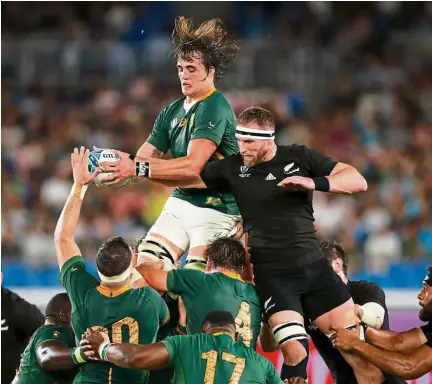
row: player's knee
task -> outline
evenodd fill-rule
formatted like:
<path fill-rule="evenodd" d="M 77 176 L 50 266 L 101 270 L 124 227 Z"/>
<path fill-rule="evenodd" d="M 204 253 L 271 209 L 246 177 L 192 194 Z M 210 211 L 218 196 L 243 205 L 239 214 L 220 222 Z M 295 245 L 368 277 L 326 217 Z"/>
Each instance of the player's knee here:
<path fill-rule="evenodd" d="M 186 263 L 184 267 L 186 269 L 192 269 L 196 270 L 205 271 L 207 263 L 205 258 L 202 256 L 188 255 L 186 259 Z"/>
<path fill-rule="evenodd" d="M 174 251 L 170 250 L 169 246 L 165 244 L 162 244 L 162 241 L 158 239 L 146 238 L 139 244 L 138 249 L 138 263 L 144 258 L 148 258 L 156 261 L 158 260 L 162 260 L 164 264 L 164 270 L 170 270 L 174 268 L 175 263 L 177 256 Z"/>
<path fill-rule="evenodd" d="M 294 366 L 302 362 L 308 355 L 308 337 L 304 326 L 299 322 L 288 322 L 275 326 L 272 330 L 276 340 L 281 348 L 284 358 L 284 362 L 290 366 Z"/>
<path fill-rule="evenodd" d="M 300 339 L 293 343 L 286 343 L 285 345 L 289 344 L 293 344 L 293 346 L 289 345 L 290 349 L 297 350 L 289 353 L 293 353 L 286 358 L 284 354 L 284 363 L 281 372 L 281 376 L 283 380 L 297 377 L 301 377 L 307 380 L 307 368 L 309 353 L 309 343 L 308 339 Z M 296 347 L 292 348 L 295 344 Z"/>

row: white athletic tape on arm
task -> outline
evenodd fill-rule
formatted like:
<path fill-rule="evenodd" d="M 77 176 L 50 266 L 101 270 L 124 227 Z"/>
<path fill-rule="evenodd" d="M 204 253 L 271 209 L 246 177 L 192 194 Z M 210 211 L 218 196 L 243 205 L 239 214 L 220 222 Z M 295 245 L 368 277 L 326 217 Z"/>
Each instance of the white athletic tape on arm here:
<path fill-rule="evenodd" d="M 377 322 L 377 318 L 381 325 L 382 324 L 385 314 L 385 310 L 382 306 L 377 303 L 373 302 L 369 302 L 360 307 L 363 311 L 363 315 L 361 319 L 363 322 L 371 326 L 375 326 Z"/>

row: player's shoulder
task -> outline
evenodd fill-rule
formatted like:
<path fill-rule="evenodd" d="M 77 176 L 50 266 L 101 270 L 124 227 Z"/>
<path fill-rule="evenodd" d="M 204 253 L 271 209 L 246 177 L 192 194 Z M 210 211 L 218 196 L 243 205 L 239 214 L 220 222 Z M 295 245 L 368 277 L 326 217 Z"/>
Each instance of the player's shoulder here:
<path fill-rule="evenodd" d="M 198 106 L 199 109 L 203 109 L 208 110 L 206 109 L 210 108 L 215 111 L 219 112 L 223 111 L 233 115 L 234 116 L 235 116 L 231 106 L 226 98 L 221 91 L 216 91 L 210 96 L 201 101 L 199 105 Z"/>
<path fill-rule="evenodd" d="M 127 292 L 131 297 L 131 298 L 135 298 L 143 302 L 149 301 L 154 302 L 159 302 L 163 301 L 163 299 L 159 293 L 154 289 L 151 287 L 147 286 L 145 287 L 138 288 L 136 289 L 132 289 Z"/>
<path fill-rule="evenodd" d="M 369 292 L 374 292 L 382 294 L 384 294 L 383 290 L 379 285 L 374 282 L 365 280 L 357 280 L 355 281 L 349 281 L 348 286 L 350 291 L 354 290 L 357 291 L 367 290 Z"/>
<path fill-rule="evenodd" d="M 181 108 L 184 105 L 185 97 L 180 97 L 182 98 L 177 99 L 170 103 L 161 111 L 161 115 L 168 115 L 172 113 L 176 113 L 180 107 Z"/>
<path fill-rule="evenodd" d="M 305 145 L 296 144 L 292 144 L 290 145 L 278 145 L 278 152 L 282 154 L 283 156 L 289 158 L 287 159 L 291 159 L 294 157 L 300 158 L 311 149 Z"/>

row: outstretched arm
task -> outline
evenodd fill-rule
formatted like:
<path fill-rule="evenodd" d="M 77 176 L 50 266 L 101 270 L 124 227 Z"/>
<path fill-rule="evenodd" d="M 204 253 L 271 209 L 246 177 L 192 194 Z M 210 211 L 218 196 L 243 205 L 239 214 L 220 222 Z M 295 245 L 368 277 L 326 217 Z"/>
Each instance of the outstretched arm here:
<path fill-rule="evenodd" d="M 163 270 L 150 267 L 146 266 L 146 263 L 143 263 L 136 266 L 135 268 L 141 275 L 148 284 L 154 289 L 160 292 L 165 292 L 168 290 L 167 286 L 167 282 L 168 272 Z"/>
<path fill-rule="evenodd" d="M 406 379 L 414 379 L 418 378 L 432 370 L 432 350 L 429 346 L 424 345 L 409 354 L 404 354 L 396 352 L 384 351 L 362 341 L 359 341 L 353 344 L 352 350 L 357 354 L 384 372 L 396 375 Z"/>
<path fill-rule="evenodd" d="M 99 172 L 99 169 L 91 175 L 88 170 L 88 160 L 89 150 L 85 150 L 82 146 L 79 151 L 76 147 L 71 155 L 71 160 L 73 172 L 74 183 L 72 187 L 71 192 L 59 218 L 55 231 L 54 239 L 56 250 L 58 263 L 60 270 L 67 261 L 74 256 L 81 255 L 81 252 L 74 239 L 74 235 L 80 214 L 83 199 L 89 184 L 92 183 Z"/>
<path fill-rule="evenodd" d="M 158 369 L 166 367 L 169 362 L 169 356 L 168 351 L 163 343 L 157 343 L 148 345 L 126 344 L 115 344 L 109 343 L 108 335 L 104 333 L 88 329 L 80 343 L 81 349 L 86 356 L 94 355 L 121 367 L 125 368 L 140 369 Z"/>
<path fill-rule="evenodd" d="M 386 330 L 378 330 L 368 327 L 365 334 L 366 340 L 369 343 L 383 350 L 396 352 L 407 353 L 419 347 L 426 342 L 426 338 L 420 328 L 415 328 L 402 332 L 398 332 Z"/>

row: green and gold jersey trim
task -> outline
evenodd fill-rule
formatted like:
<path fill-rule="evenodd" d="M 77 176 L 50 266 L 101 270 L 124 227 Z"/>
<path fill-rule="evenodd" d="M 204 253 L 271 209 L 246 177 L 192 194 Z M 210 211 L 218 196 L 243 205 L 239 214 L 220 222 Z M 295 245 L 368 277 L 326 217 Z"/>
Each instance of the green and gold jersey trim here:
<path fill-rule="evenodd" d="M 230 339 L 231 337 L 234 342 L 235 340 L 235 338 L 230 333 L 224 332 L 218 332 L 210 334 L 213 336 L 217 336 L 226 335 L 230 337 Z"/>
<path fill-rule="evenodd" d="M 233 279 L 240 280 L 238 281 L 244 282 L 244 280 L 242 279 L 240 274 L 233 272 L 218 272 L 221 273 Z"/>
<path fill-rule="evenodd" d="M 197 103 L 204 100 L 214 94 L 217 90 L 215 87 L 213 87 L 202 96 L 195 100 L 195 103 Z"/>
<path fill-rule="evenodd" d="M 131 289 L 130 285 L 129 285 L 113 288 L 105 286 L 99 285 L 100 286 L 96 287 L 97 291 L 104 296 L 109 297 L 116 297 L 130 290 Z"/>

